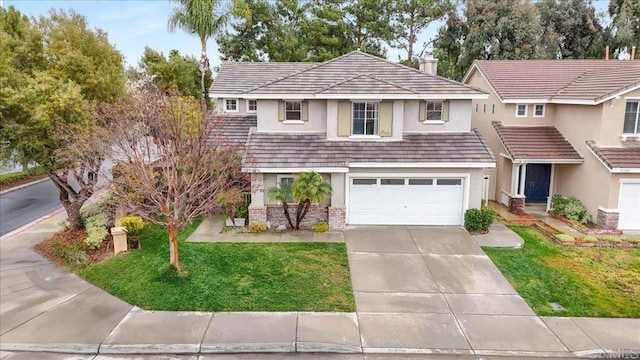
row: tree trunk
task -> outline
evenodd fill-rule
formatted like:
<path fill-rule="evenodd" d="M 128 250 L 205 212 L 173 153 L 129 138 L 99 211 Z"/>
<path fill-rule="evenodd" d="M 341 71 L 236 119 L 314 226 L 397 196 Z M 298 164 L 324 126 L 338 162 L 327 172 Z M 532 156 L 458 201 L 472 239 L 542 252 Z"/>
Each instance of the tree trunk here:
<path fill-rule="evenodd" d="M 59 199 L 65 210 L 68 216 L 69 226 L 71 230 L 79 230 L 84 228 L 84 223 L 81 217 L 80 213 L 80 209 L 84 203 L 84 201 L 78 201 L 78 199 L 74 199 L 76 194 L 70 194 L 68 189 L 59 183 L 60 179 L 58 176 L 53 173 L 47 173 L 54 184 L 58 188 L 59 194 Z"/>
<path fill-rule="evenodd" d="M 285 200 L 283 203 L 283 208 L 285 217 L 287 220 L 291 228 L 294 228 L 294 226 L 291 219 L 290 214 L 288 209 L 289 207 Z"/>
<path fill-rule="evenodd" d="M 178 272 L 183 272 L 179 262 L 178 240 L 177 235 L 178 229 L 175 223 L 171 222 L 168 227 L 169 239 L 170 263 Z"/>
<path fill-rule="evenodd" d="M 299 203 L 296 215 L 296 229 L 300 229 L 300 224 L 303 219 L 306 215 L 310 207 L 311 203 L 309 199 L 305 199 L 305 200 Z"/>
<path fill-rule="evenodd" d="M 201 71 L 201 109 L 204 114 L 207 110 L 206 95 L 207 90 L 205 82 L 206 72 L 209 66 L 208 59 L 206 52 L 206 38 L 201 38 L 201 44 L 202 48 L 200 69 Z"/>

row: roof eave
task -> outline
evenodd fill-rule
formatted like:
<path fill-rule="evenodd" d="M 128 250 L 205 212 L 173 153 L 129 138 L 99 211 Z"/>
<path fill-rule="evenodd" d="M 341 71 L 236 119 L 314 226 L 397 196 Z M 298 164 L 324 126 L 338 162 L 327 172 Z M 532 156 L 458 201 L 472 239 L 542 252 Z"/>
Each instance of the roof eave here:
<path fill-rule="evenodd" d="M 480 161 L 475 162 L 471 161 L 472 162 L 368 162 L 350 163 L 348 167 L 355 168 L 496 168 L 496 162 Z"/>

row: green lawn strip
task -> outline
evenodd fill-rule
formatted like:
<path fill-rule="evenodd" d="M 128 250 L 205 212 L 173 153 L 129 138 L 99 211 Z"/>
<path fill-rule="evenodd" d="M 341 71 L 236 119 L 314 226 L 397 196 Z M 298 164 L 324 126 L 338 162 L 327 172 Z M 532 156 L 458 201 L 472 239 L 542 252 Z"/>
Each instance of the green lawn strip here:
<path fill-rule="evenodd" d="M 134 250 L 83 270 L 80 274 L 89 281 L 130 303 L 149 310 L 226 311 L 355 311 L 345 244 L 337 243 L 189 243 L 184 241 L 198 224 L 194 224 L 180 231 L 180 262 L 188 271 L 186 275 L 178 274 L 169 267 L 168 242 L 165 230 L 157 226 L 149 226 L 141 238 L 142 250 Z"/>
<path fill-rule="evenodd" d="M 640 317 L 640 249 L 569 247 L 560 246 L 552 242 L 543 234 L 533 228 L 524 226 L 510 227 L 526 241 L 523 249 L 506 249 L 484 248 L 484 250 L 520 294 L 538 315 L 604 317 Z M 559 302 L 566 310 L 554 311 L 548 302 Z"/>

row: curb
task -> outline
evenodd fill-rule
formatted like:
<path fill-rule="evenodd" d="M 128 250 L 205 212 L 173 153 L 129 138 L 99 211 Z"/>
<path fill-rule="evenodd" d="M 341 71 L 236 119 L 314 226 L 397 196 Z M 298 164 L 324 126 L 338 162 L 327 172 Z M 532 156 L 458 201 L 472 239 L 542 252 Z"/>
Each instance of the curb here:
<path fill-rule="evenodd" d="M 60 214 L 60 213 L 65 211 L 64 207 L 61 207 L 46 215 L 45 215 L 10 232 L 1 236 L 0 237 L 0 241 L 4 241 L 9 239 L 32 227 L 37 225 L 42 222 L 47 220 Z"/>
<path fill-rule="evenodd" d="M 0 191 L 0 195 L 1 195 L 17 190 L 33 185 L 49 180 L 49 176 L 44 177 L 44 178 L 27 183 L 23 184 L 4 190 Z"/>

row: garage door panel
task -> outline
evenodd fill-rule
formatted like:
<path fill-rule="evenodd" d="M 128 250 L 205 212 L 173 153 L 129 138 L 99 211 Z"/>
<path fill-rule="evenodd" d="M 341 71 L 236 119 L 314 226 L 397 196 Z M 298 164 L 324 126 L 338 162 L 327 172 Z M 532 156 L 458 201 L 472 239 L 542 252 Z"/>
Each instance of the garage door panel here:
<path fill-rule="evenodd" d="M 620 183 L 618 209 L 619 213 L 618 228 L 624 230 L 640 230 L 640 183 Z"/>
<path fill-rule="evenodd" d="M 443 185 L 437 185 L 437 179 L 417 178 L 407 178 L 400 182 L 396 177 L 394 181 L 384 180 L 380 178 L 372 185 L 359 185 L 367 182 L 356 179 L 352 179 L 350 187 L 349 214 L 349 224 L 375 224 L 432 225 L 460 225 L 462 221 L 463 197 L 463 179 L 453 179 L 447 178 Z M 389 183 L 400 183 L 405 185 L 393 185 Z"/>

